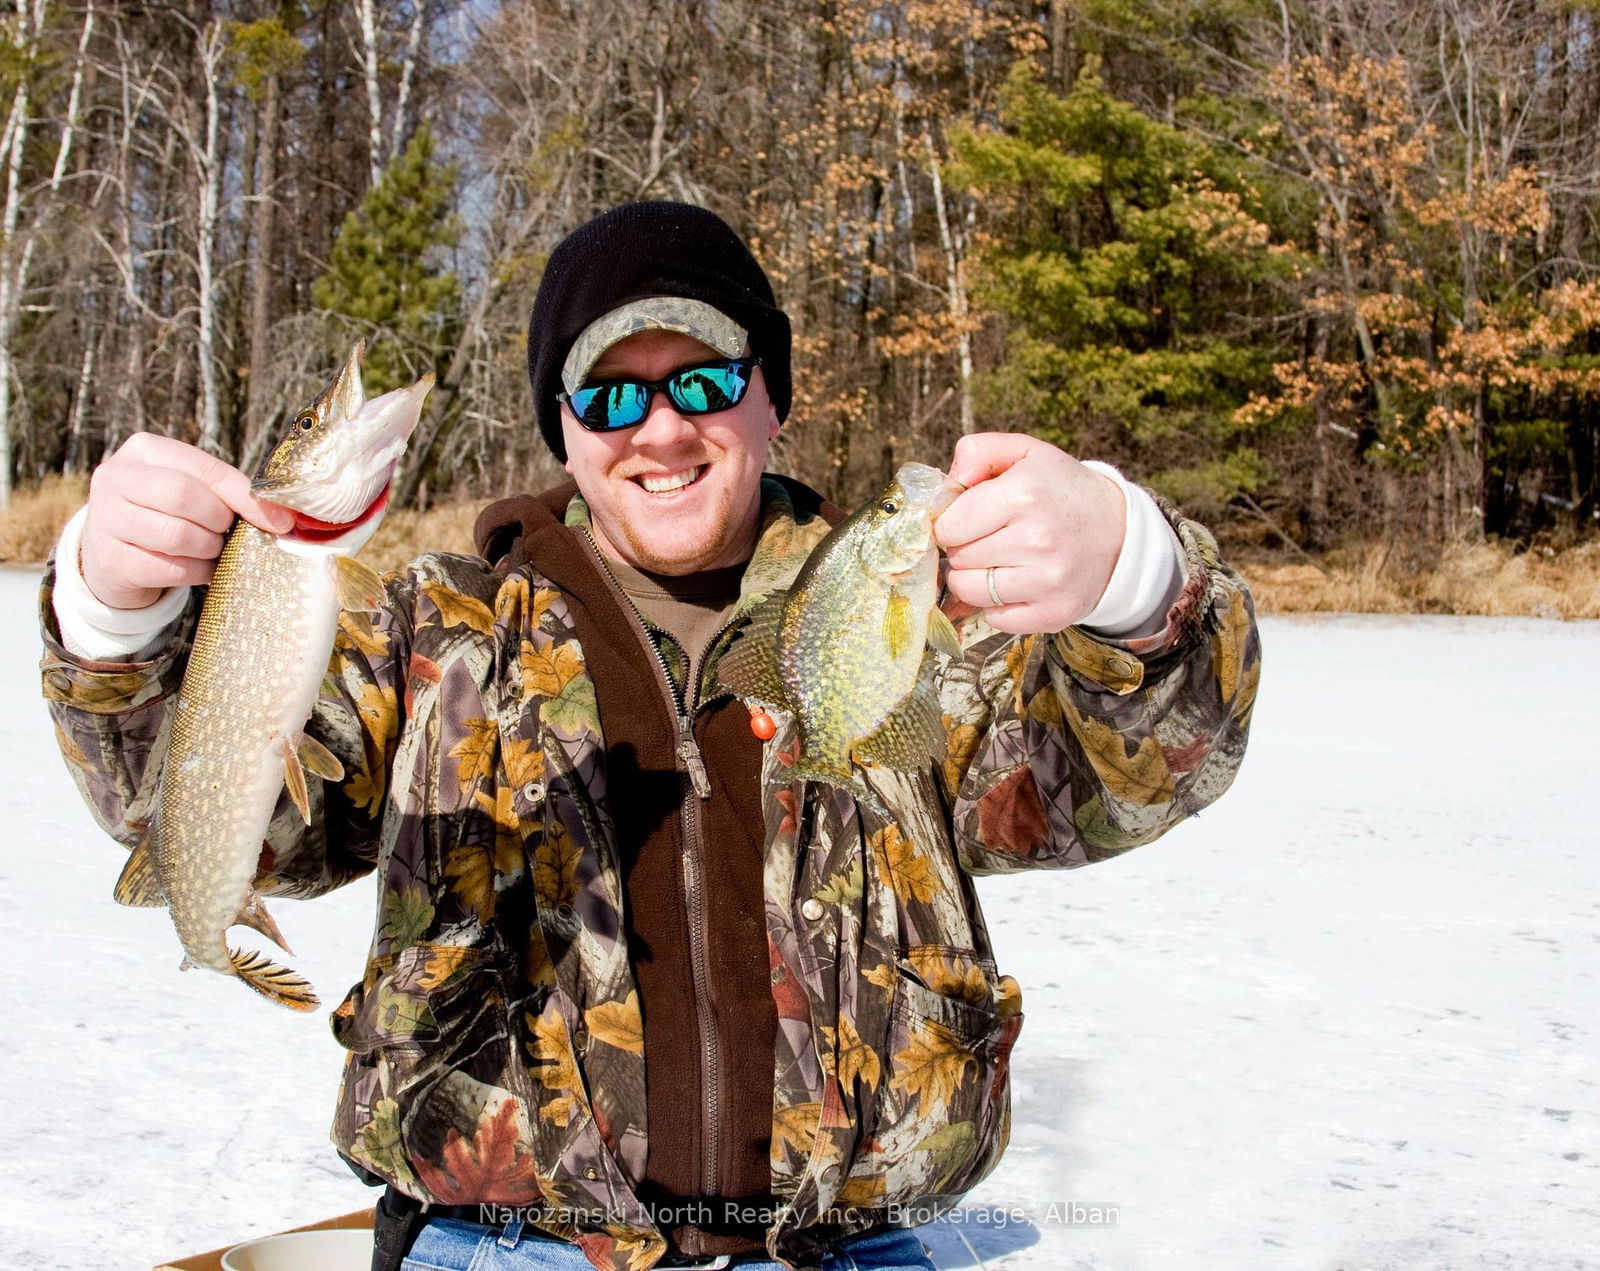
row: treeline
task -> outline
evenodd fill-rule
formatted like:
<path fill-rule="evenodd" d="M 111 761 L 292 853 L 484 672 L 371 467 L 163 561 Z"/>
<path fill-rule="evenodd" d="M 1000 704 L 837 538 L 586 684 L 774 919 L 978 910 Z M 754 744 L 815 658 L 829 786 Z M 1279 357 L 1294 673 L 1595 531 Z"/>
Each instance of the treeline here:
<path fill-rule="evenodd" d="M 369 341 L 369 386 L 382 390 L 431 368 L 440 382 L 400 480 L 404 501 L 504 493 L 557 475 L 532 426 L 524 361 L 525 318 L 547 251 L 595 211 L 631 198 L 678 198 L 714 207 L 751 238 L 796 325 L 796 404 L 777 459 L 844 502 L 859 498 L 904 458 L 939 461 L 963 431 L 1014 427 L 1117 462 L 1205 517 L 1250 517 L 1280 542 L 1311 551 L 1357 537 L 1409 544 L 1594 531 L 1600 466 L 1600 14 L 1591 0 L 762 0 L 183 0 L 177 3 L 11 0 L 0 40 L 0 492 L 53 471 L 86 470 L 135 429 L 170 432 L 248 468 L 356 336 Z"/>

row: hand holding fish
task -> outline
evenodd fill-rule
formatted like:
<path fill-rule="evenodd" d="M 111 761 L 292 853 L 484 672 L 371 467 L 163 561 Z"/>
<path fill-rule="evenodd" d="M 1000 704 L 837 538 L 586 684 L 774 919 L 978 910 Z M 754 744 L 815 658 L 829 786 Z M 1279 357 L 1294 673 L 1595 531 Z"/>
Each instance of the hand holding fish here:
<path fill-rule="evenodd" d="M 968 488 L 934 521 L 934 532 L 949 561 L 948 590 L 960 601 L 982 609 L 994 629 L 1015 633 L 1054 632 L 1079 621 L 1094 609 L 1111 577 L 1124 541 L 1126 509 L 1117 484 L 1051 444 L 1026 434 L 982 433 L 962 437 L 955 446 L 949 476 Z"/>
<path fill-rule="evenodd" d="M 111 608 L 138 609 L 154 603 L 167 588 L 208 583 L 236 514 L 273 534 L 293 527 L 293 513 L 252 498 L 248 476 L 204 451 L 177 439 L 137 432 L 93 473 L 81 543 L 80 574 L 93 595 Z"/>

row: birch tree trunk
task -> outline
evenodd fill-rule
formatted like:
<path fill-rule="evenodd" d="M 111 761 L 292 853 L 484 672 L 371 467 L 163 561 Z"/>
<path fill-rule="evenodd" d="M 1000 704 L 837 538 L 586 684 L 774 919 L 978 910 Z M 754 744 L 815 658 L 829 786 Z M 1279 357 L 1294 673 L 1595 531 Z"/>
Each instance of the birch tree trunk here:
<path fill-rule="evenodd" d="M 253 249 L 251 264 L 249 335 L 250 348 L 246 389 L 244 445 L 260 430 L 270 409 L 265 397 L 267 372 L 270 356 L 271 293 L 276 203 L 276 161 L 278 145 L 280 106 L 279 76 L 274 72 L 265 79 L 258 124 L 258 158 L 252 233 Z"/>
<path fill-rule="evenodd" d="M 0 511 L 9 506 L 12 489 L 13 433 L 12 383 L 13 379 L 12 345 L 16 324 L 18 280 L 13 263 L 15 241 L 20 211 L 20 172 L 29 106 L 29 95 L 25 78 L 16 88 L 3 132 L 3 153 L 6 173 L 5 207 L 0 215 Z"/>
<path fill-rule="evenodd" d="M 200 38 L 201 69 L 204 85 L 204 110 L 201 139 L 197 148 L 191 136 L 191 148 L 195 171 L 198 203 L 196 255 L 197 298 L 197 345 L 200 397 L 197 413 L 200 427 L 199 446 L 224 459 L 216 342 L 219 299 L 216 275 L 216 254 L 222 166 L 219 160 L 220 117 L 217 84 L 224 47 L 222 23 L 214 22 L 206 27 Z"/>
<path fill-rule="evenodd" d="M 26 0 L 17 0 L 18 23 L 13 44 L 19 66 L 19 78 L 0 140 L 0 152 L 5 164 L 5 201 L 0 216 L 0 511 L 9 506 L 12 489 L 13 444 L 14 425 L 12 391 L 14 372 L 12 347 L 23 279 L 17 263 L 17 240 L 22 198 L 20 178 L 30 107 L 27 67 L 33 55 L 43 14 L 43 0 L 38 0 L 31 13 Z"/>
<path fill-rule="evenodd" d="M 384 162 L 376 16 L 374 0 L 361 0 L 360 12 L 363 46 L 363 60 L 365 84 L 369 113 L 369 146 L 370 184 L 375 187 L 379 182 Z"/>
<path fill-rule="evenodd" d="M 931 133 L 925 130 L 923 137 L 933 189 L 933 197 L 940 240 L 945 262 L 947 305 L 951 323 L 957 339 L 960 431 L 964 436 L 975 432 L 972 385 L 974 367 L 967 292 L 962 258 L 950 222 L 938 160 Z"/>
<path fill-rule="evenodd" d="M 425 0 L 414 0 L 412 20 L 409 28 L 405 55 L 402 64 L 395 105 L 388 153 L 390 157 L 398 156 L 404 148 L 409 128 L 408 114 L 411 88 L 419 56 L 427 6 Z"/>

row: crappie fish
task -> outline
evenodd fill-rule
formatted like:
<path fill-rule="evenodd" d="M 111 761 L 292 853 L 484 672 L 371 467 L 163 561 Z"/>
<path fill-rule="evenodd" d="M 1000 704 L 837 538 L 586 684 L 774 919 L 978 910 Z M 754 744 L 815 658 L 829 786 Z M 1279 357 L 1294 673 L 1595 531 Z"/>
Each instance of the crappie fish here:
<path fill-rule="evenodd" d="M 306 980 L 258 953 L 229 949 L 224 932 L 235 923 L 247 924 L 290 952 L 252 885 L 270 821 L 284 785 L 309 824 L 307 771 L 330 781 L 343 778 L 339 760 L 303 731 L 326 673 L 341 607 L 373 609 L 383 593 L 377 573 L 353 559 L 383 518 L 393 473 L 417 421 L 434 376 L 367 402 L 359 374 L 363 345 L 357 345 L 331 384 L 310 406 L 298 413 L 251 483 L 252 494 L 296 512 L 296 528 L 276 536 L 238 519 L 224 545 L 201 614 L 176 706 L 152 830 L 133 852 L 116 887 L 116 899 L 128 905 L 166 905 L 185 952 L 184 968 L 197 965 L 235 976 L 273 1002 L 301 1010 L 315 1009 L 318 1000 Z"/>
<path fill-rule="evenodd" d="M 796 780 L 832 782 L 881 810 L 881 804 L 856 774 L 855 765 L 866 762 L 901 771 L 917 771 L 943 752 L 944 736 L 927 660 L 929 643 L 953 656 L 960 656 L 959 641 L 948 619 L 936 607 L 938 554 L 931 523 L 964 488 L 934 467 L 914 463 L 903 465 L 883 492 L 861 506 L 817 544 L 787 592 L 755 608 L 749 624 L 721 661 L 718 678 L 745 700 L 794 714 L 802 744 L 791 774 Z"/>

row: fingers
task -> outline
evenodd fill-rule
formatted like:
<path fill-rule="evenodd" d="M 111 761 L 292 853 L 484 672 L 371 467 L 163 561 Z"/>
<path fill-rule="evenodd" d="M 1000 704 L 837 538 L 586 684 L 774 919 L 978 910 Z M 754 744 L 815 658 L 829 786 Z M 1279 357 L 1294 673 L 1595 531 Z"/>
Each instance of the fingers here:
<path fill-rule="evenodd" d="M 250 491 L 250 480 L 244 473 L 196 447 L 172 438 L 137 433 L 96 473 L 97 479 L 110 468 L 115 488 L 134 501 L 159 511 L 173 513 L 224 533 L 236 513 L 267 532 L 282 533 L 293 526 L 293 513 L 255 498 Z M 139 498 L 149 480 L 157 482 L 146 498 Z"/>
<path fill-rule="evenodd" d="M 983 433 L 964 436 L 956 442 L 949 471 L 951 477 L 968 487 L 935 522 L 935 539 L 945 548 L 982 539 L 1013 520 L 1035 517 L 1041 504 L 1054 494 L 1047 488 L 1055 483 L 1047 466 L 1051 460 L 1073 462 L 1049 444 L 1027 434 Z"/>
<path fill-rule="evenodd" d="M 1012 563 L 949 569 L 946 581 L 948 591 L 963 603 L 987 610 L 1035 602 L 1039 597 L 1055 597 L 1072 584 L 1073 568 L 1069 562 L 1052 560 L 1025 564 Z M 991 578 L 993 582 L 993 595 L 990 588 Z"/>
<path fill-rule="evenodd" d="M 961 545 L 977 542 L 995 533 L 1013 519 L 1017 511 L 1016 504 L 1002 484 L 994 481 L 985 481 L 967 489 L 953 500 L 947 509 L 935 519 L 933 528 L 936 541 L 949 553 Z"/>
<path fill-rule="evenodd" d="M 1060 559 L 1071 553 L 1071 544 L 1058 541 L 1049 534 L 1046 527 L 1038 521 L 1025 519 L 1010 521 L 993 532 L 946 549 L 946 556 L 952 569 L 964 571 L 981 570 L 991 566 L 1029 565 Z"/>
<path fill-rule="evenodd" d="M 1023 567 L 1002 565 L 989 568 L 950 569 L 946 579 L 946 590 L 959 601 L 983 611 L 985 619 L 995 630 L 1017 633 L 1029 633 L 1056 629 L 1061 625 L 1052 606 L 1042 605 L 1031 597 L 1036 594 L 1035 587 L 1028 579 L 1033 570 Z M 994 595 L 990 592 L 990 578 L 994 582 Z M 999 604 L 994 603 L 995 594 L 1001 599 Z"/>
<path fill-rule="evenodd" d="M 200 524 L 182 517 L 171 515 L 140 503 L 123 500 L 117 507 L 107 509 L 117 525 L 116 539 L 161 555 L 214 561 L 221 552 L 233 516 L 230 511 L 223 526 L 215 527 L 215 517 L 210 518 L 211 524 Z"/>
<path fill-rule="evenodd" d="M 956 442 L 948 475 L 970 488 L 1005 471 L 1031 451 L 1048 444 L 1026 433 L 974 433 L 962 437 Z"/>
<path fill-rule="evenodd" d="M 104 545 L 97 560 L 96 580 L 105 579 L 97 585 L 90 580 L 87 560 L 84 571 L 86 585 L 102 602 L 117 608 L 140 608 L 159 599 L 161 593 L 172 587 L 208 584 L 216 567 L 216 559 L 175 556 L 157 552 L 125 542 L 112 541 Z M 136 579 L 141 585 L 138 589 L 119 583 L 118 579 Z M 139 592 L 149 592 L 148 596 L 131 603 L 120 603 L 137 597 Z"/>
<path fill-rule="evenodd" d="M 294 525 L 293 513 L 253 498 L 245 474 L 191 445 L 151 434 L 135 434 L 95 471 L 92 480 L 80 551 L 80 572 L 89 590 L 105 604 L 119 608 L 138 608 L 153 602 L 166 588 L 208 582 L 236 513 L 268 532 L 281 533 Z"/>
<path fill-rule="evenodd" d="M 992 627 L 1009 632 L 1057 631 L 1092 611 L 1114 568 L 1124 536 L 1123 497 L 1115 482 L 1047 443 L 1026 434 L 987 434 L 966 435 L 956 444 L 949 475 L 969 486 L 935 522 L 934 533 L 948 560 L 947 590 L 959 601 L 983 610 Z"/>

